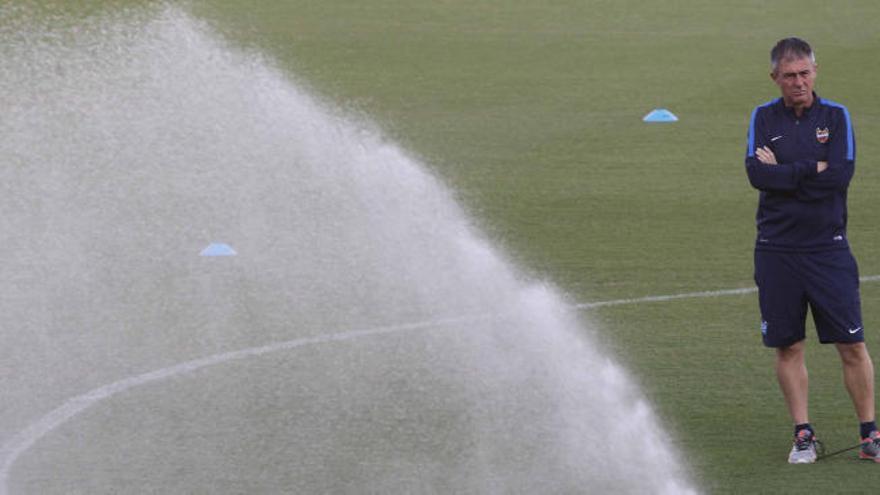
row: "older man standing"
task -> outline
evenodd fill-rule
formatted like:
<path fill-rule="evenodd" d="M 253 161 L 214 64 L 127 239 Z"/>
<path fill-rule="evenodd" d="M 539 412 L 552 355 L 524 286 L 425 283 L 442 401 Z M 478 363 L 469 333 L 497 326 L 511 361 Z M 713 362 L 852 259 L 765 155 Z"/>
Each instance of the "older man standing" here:
<path fill-rule="evenodd" d="M 860 305 L 858 270 L 846 236 L 847 189 L 854 172 L 855 146 L 852 124 L 847 107 L 819 97 L 813 90 L 818 67 L 810 44 L 798 38 L 786 38 L 778 42 L 771 51 L 771 78 L 781 90 L 781 97 L 755 108 L 751 116 L 745 165 L 750 182 L 760 193 L 757 214 L 757 237 L 755 251 L 755 280 L 758 287 L 763 343 L 776 350 L 776 374 L 796 430 L 789 463 L 813 463 L 817 458 L 814 432 L 808 418 L 808 377 L 804 356 L 805 323 L 808 306 L 814 320 L 820 343 L 834 343 L 842 360 L 845 384 L 860 422 L 861 458 L 880 462 L 880 437 L 875 422 L 874 381 L 873 365 L 865 344 Z"/>

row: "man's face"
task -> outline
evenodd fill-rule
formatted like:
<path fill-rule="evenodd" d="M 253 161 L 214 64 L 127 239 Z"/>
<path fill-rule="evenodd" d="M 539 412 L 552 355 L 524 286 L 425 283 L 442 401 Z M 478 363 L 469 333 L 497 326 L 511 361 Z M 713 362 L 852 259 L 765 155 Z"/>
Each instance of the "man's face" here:
<path fill-rule="evenodd" d="M 775 83 L 780 87 L 782 96 L 786 105 L 796 107 L 809 106 L 812 102 L 812 91 L 818 67 L 808 58 L 799 58 L 797 59 L 784 59 L 778 64 L 777 69 L 771 76 Z"/>

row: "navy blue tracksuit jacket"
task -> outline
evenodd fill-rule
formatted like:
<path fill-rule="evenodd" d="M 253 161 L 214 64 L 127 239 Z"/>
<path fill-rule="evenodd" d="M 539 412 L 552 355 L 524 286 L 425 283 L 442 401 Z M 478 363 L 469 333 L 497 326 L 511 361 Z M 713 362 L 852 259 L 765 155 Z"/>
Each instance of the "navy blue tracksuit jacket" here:
<path fill-rule="evenodd" d="M 756 216 L 758 233 L 756 250 L 807 252 L 849 248 L 846 236 L 847 210 L 847 188 L 854 172 L 855 154 L 855 141 L 849 112 L 843 105 L 820 98 L 814 94 L 814 104 L 799 117 L 778 98 L 755 108 L 751 115 L 745 164 L 750 184 L 761 192 Z M 770 166 L 760 163 L 755 154 L 756 147 L 768 146 L 775 154 L 778 164 Z M 821 173 L 817 173 L 817 161 L 826 161 L 829 167 Z"/>

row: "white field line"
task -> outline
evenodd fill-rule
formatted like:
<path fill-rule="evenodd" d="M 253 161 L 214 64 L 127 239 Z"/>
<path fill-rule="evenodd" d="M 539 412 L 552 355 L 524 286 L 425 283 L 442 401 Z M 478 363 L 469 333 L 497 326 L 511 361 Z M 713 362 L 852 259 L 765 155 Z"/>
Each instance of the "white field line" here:
<path fill-rule="evenodd" d="M 342 332 L 326 335 L 298 339 L 218 354 L 186 362 L 123 379 L 97 388 L 69 399 L 58 407 L 35 421 L 5 441 L 0 449 L 0 495 L 8 495 L 8 478 L 12 467 L 19 457 L 41 439 L 85 410 L 104 400 L 133 388 L 190 373 L 203 368 L 224 363 L 312 345 L 326 344 L 357 339 L 363 337 L 384 335 L 455 324 L 497 319 L 504 315 L 477 315 L 450 318 Z M 755 292 L 756 288 L 740 288 L 734 289 L 651 296 L 576 304 L 574 308 L 587 310 L 603 307 L 696 298 L 721 297 Z M 861 277 L 862 282 L 880 281 L 880 275 Z"/>
<path fill-rule="evenodd" d="M 637 304 L 653 302 L 661 302 L 682 299 L 718 297 L 731 295 L 746 294 L 756 292 L 757 288 L 739 288 L 737 289 L 732 289 L 712 291 L 706 291 L 666 295 L 648 296 L 640 298 L 621 299 L 605 301 L 581 303 L 574 306 L 579 309 L 591 309 L 610 306 Z"/>
<path fill-rule="evenodd" d="M 637 304 L 656 302 L 662 302 L 681 299 L 706 298 L 746 294 L 757 292 L 757 287 L 750 287 L 748 288 L 741 288 L 721 290 L 684 293 L 677 294 L 648 296 L 637 298 L 620 299 L 576 304 L 574 307 L 580 309 L 592 309 L 610 306 Z M 873 282 L 880 281 L 880 275 L 859 277 L 861 282 Z"/>
<path fill-rule="evenodd" d="M 200 369 L 219 364 L 307 346 L 352 340 L 363 337 L 390 334 L 460 323 L 467 323 L 498 318 L 502 315 L 481 315 L 457 317 L 367 329 L 347 331 L 338 333 L 298 339 L 218 354 L 186 362 L 123 379 L 71 398 L 58 407 L 31 424 L 7 440 L 0 448 L 0 495 L 8 495 L 8 478 L 12 467 L 18 458 L 38 441 L 83 411 L 108 398 L 136 387 L 190 373 Z"/>

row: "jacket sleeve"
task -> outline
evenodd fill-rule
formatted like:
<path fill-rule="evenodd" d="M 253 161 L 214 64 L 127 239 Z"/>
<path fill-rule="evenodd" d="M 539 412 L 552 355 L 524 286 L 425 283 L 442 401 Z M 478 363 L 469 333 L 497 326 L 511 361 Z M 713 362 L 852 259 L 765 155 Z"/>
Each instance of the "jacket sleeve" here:
<path fill-rule="evenodd" d="M 836 118 L 832 120 L 828 146 L 827 169 L 804 180 L 796 192 L 796 196 L 799 200 L 806 201 L 820 200 L 847 188 L 854 173 L 855 163 L 855 140 L 849 114 L 845 107 L 839 106 L 840 110 Z"/>
<path fill-rule="evenodd" d="M 752 112 L 748 134 L 747 150 L 745 161 L 745 166 L 750 183 L 754 188 L 764 191 L 784 191 L 793 192 L 798 191 L 800 185 L 804 178 L 816 173 L 816 162 L 801 161 L 785 164 L 768 165 L 760 162 L 756 156 L 755 149 L 769 145 L 765 124 L 761 111 L 762 107 L 758 107 Z"/>

